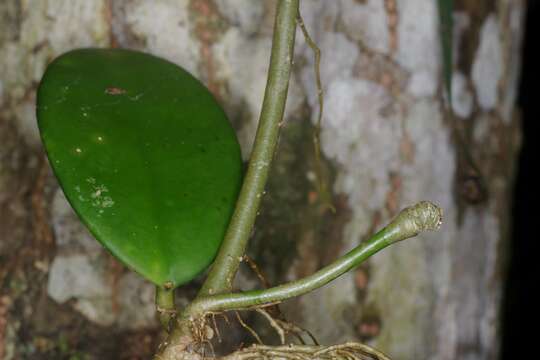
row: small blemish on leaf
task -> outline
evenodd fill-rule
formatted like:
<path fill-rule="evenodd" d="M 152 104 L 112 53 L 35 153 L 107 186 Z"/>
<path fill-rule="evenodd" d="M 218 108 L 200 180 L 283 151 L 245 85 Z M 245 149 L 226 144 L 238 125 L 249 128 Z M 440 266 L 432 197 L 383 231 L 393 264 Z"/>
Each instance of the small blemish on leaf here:
<path fill-rule="evenodd" d="M 115 87 L 109 87 L 105 89 L 105 93 L 109 95 L 121 95 L 126 93 L 126 90 L 121 88 Z"/>
<path fill-rule="evenodd" d="M 110 197 L 106 196 L 107 197 L 104 197 L 101 203 L 101 205 L 102 207 L 107 208 L 112 207 L 114 205 L 114 201 Z"/>

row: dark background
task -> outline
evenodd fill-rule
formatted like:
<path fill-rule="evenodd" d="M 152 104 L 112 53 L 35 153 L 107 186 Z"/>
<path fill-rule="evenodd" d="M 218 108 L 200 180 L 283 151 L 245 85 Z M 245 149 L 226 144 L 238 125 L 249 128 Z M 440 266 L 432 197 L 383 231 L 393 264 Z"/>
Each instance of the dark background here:
<path fill-rule="evenodd" d="M 536 228 L 540 226 L 540 203 L 539 190 L 540 180 L 537 157 L 540 143 L 538 130 L 540 96 L 540 51 L 538 38 L 540 25 L 540 2 L 536 0 L 529 0 L 523 52 L 523 63 L 519 102 L 523 117 L 523 142 L 515 188 L 515 198 L 513 206 L 513 218 L 512 241 L 510 247 L 510 262 L 503 309 L 503 327 L 502 360 L 517 359 L 521 356 L 525 356 L 529 359 L 540 359 L 540 351 L 537 346 L 540 341 L 540 326 L 538 314 L 538 308 L 540 304 L 540 260 L 538 256 L 540 233 Z"/>

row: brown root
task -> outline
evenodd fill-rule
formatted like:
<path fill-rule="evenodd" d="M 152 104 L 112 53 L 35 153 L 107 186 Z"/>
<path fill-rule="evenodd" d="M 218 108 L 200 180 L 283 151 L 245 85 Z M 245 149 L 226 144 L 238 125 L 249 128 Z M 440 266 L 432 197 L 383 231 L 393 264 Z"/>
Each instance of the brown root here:
<path fill-rule="evenodd" d="M 329 346 L 301 345 L 268 346 L 260 345 L 256 345 L 240 350 L 221 358 L 221 360 L 240 360 L 263 359 L 310 360 L 334 360 L 338 359 L 357 360 L 390 360 L 386 355 L 364 344 L 351 342 L 342 344 Z"/>

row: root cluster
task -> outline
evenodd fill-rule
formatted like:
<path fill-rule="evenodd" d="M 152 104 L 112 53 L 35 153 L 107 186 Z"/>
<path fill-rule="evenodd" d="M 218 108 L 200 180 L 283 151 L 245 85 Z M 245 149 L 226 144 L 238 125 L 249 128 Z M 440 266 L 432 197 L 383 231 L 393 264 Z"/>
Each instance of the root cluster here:
<path fill-rule="evenodd" d="M 224 360 L 280 359 L 287 360 L 334 360 L 338 359 L 349 360 L 391 360 L 380 352 L 366 345 L 352 342 L 342 344 L 329 346 L 305 345 L 292 345 L 273 346 L 255 345 L 235 352 L 222 358 Z"/>

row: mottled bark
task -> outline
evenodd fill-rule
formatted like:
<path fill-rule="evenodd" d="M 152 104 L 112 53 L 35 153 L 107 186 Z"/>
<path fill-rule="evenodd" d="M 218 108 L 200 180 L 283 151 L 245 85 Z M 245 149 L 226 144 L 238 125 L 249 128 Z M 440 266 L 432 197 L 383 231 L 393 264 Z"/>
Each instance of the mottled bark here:
<path fill-rule="evenodd" d="M 515 156 L 519 146 L 519 121 L 515 109 L 524 0 L 455 1 L 455 69 L 453 77 L 454 120 L 445 116 L 436 6 L 432 0 L 317 0 L 303 0 L 301 5 L 304 22 L 322 51 L 322 76 L 326 105 L 322 131 L 323 174 L 331 189 L 336 213 L 328 212 L 318 201 L 312 133 L 318 110 L 312 52 L 298 32 L 295 64 L 281 140 L 250 251 L 272 284 L 305 276 L 356 245 L 404 207 L 421 200 L 431 200 L 445 209 L 445 222 L 441 231 L 388 248 L 356 271 L 313 293 L 283 304 L 284 315 L 312 331 L 322 343 L 365 340 L 397 359 L 495 359 L 498 353 L 499 313 L 509 221 L 509 206 Z M 39 141 L 34 114 L 35 88 L 48 61 L 68 49 L 86 46 L 119 46 L 145 50 L 180 64 L 204 81 L 224 106 L 239 134 L 246 159 L 249 153 L 263 96 L 269 57 L 274 1 L 230 0 L 74 0 L 24 1 L 8 0 L 0 3 L 0 270 L 0 351 L 6 359 L 62 358 L 78 353 L 93 359 L 149 357 L 157 325 L 153 310 L 153 287 L 119 265 L 96 244 L 72 213 L 50 172 Z M 488 188 L 487 199 L 475 199 L 476 174 L 458 138 L 463 138 Z M 254 276 L 243 267 L 237 287 L 248 289 L 257 286 Z M 179 303 L 185 304 L 200 282 L 179 290 Z M 133 339 L 146 339 L 145 347 L 137 348 Z M 228 341 L 236 342 L 241 335 L 235 330 Z"/>

